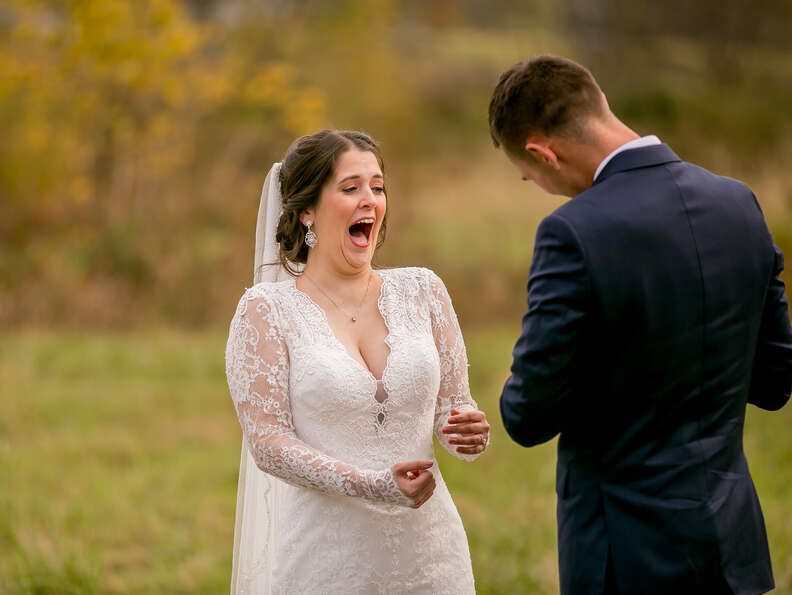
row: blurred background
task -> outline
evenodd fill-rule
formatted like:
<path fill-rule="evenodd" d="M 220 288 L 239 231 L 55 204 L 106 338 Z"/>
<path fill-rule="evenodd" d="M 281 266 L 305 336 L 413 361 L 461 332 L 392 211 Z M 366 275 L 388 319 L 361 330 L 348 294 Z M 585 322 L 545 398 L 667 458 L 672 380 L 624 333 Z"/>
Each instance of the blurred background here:
<path fill-rule="evenodd" d="M 540 220 L 563 201 L 522 182 L 489 141 L 486 115 L 489 96 L 501 70 L 538 52 L 566 55 L 587 65 L 601 84 L 615 113 L 640 134 L 657 134 L 684 159 L 748 183 L 756 193 L 778 245 L 792 257 L 792 1 L 650 0 L 403 0 L 1 0 L 0 13 L 0 593 L 216 593 L 228 590 L 240 434 L 225 386 L 223 355 L 226 329 L 239 296 L 251 283 L 256 212 L 263 177 L 296 136 L 328 127 L 362 129 L 382 143 L 389 191 L 389 237 L 378 258 L 382 266 L 428 265 L 446 281 L 467 339 L 474 395 L 493 420 L 495 440 L 485 462 L 470 466 L 438 454 L 469 534 L 478 589 L 482 593 L 552 593 L 558 590 L 554 511 L 554 443 L 526 451 L 510 444 L 498 419 L 497 401 L 524 306 L 534 231 Z M 779 593 L 792 593 L 792 526 L 785 511 L 792 494 L 792 415 L 789 407 L 776 414 L 750 410 L 745 442 L 767 521 Z"/>

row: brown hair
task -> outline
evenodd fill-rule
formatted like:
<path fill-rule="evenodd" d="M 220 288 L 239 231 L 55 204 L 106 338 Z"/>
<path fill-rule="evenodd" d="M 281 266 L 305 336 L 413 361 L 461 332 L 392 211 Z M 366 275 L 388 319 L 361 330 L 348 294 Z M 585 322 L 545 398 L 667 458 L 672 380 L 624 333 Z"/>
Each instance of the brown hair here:
<path fill-rule="evenodd" d="M 605 105 L 601 97 L 601 91 L 592 74 L 584 67 L 568 59 L 547 55 L 542 55 L 517 63 L 502 74 L 493 92 L 489 107 L 489 124 L 491 137 L 496 148 L 503 146 L 505 150 L 518 155 L 522 152 L 527 138 L 536 133 L 559 136 L 577 137 L 585 132 L 581 125 L 586 117 L 604 115 Z"/>
<path fill-rule="evenodd" d="M 323 130 L 314 134 L 301 137 L 293 142 L 282 161 L 279 179 L 283 200 L 283 210 L 277 226 L 276 239 L 280 246 L 279 253 L 280 264 L 292 275 L 298 275 L 298 270 L 293 264 L 307 262 L 308 248 L 304 242 L 306 229 L 300 220 L 300 215 L 303 210 L 314 206 L 318 203 L 322 188 L 327 180 L 332 176 L 338 156 L 353 148 L 363 151 L 369 151 L 374 154 L 384 175 L 384 164 L 379 148 L 369 136 L 362 132 L 338 130 Z M 381 246 L 385 238 L 387 214 L 382 222 L 378 237 L 377 247 Z"/>

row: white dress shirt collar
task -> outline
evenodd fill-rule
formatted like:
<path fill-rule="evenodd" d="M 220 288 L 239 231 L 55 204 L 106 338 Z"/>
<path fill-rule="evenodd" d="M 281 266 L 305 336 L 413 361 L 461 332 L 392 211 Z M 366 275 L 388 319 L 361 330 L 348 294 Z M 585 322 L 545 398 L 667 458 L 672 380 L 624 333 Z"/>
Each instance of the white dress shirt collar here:
<path fill-rule="evenodd" d="M 599 165 L 595 172 L 593 180 L 595 181 L 608 163 L 619 153 L 627 150 L 654 145 L 662 144 L 659 138 L 654 135 L 649 135 L 628 142 L 622 145 L 607 155 Z"/>

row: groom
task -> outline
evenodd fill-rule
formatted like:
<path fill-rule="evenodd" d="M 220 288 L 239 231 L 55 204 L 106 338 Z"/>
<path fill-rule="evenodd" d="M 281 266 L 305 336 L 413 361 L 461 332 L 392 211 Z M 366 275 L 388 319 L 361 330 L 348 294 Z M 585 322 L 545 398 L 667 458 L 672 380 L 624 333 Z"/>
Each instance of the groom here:
<path fill-rule="evenodd" d="M 751 190 L 738 181 L 718 176 L 682 160 L 654 136 L 640 137 L 614 116 L 592 75 L 584 67 L 563 58 L 542 56 L 516 64 L 501 76 L 488 107 L 491 137 L 525 180 L 532 181 L 548 192 L 574 197 L 542 221 L 537 231 L 528 289 L 528 309 L 514 351 L 512 368 L 501 397 L 501 412 L 508 434 L 524 447 L 539 444 L 558 435 L 557 506 L 561 591 L 565 594 L 754 594 L 774 587 L 763 517 L 741 444 L 747 402 L 772 411 L 786 404 L 792 387 L 792 334 L 783 283 L 778 279 L 784 263 Z"/>

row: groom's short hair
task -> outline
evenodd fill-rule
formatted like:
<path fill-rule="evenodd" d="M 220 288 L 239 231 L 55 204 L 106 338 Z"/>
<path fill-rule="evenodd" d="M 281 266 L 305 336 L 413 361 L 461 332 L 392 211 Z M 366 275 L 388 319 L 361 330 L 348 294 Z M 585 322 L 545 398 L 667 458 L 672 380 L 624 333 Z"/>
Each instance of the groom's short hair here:
<path fill-rule="evenodd" d="M 549 55 L 542 55 L 517 63 L 502 74 L 493 92 L 489 107 L 489 123 L 491 137 L 496 148 L 503 146 L 506 151 L 516 155 L 521 155 L 527 138 L 536 133 L 552 136 L 579 137 L 585 132 L 582 125 L 587 117 L 604 115 L 606 108 L 600 89 L 593 76 L 586 68 L 568 59 Z"/>

